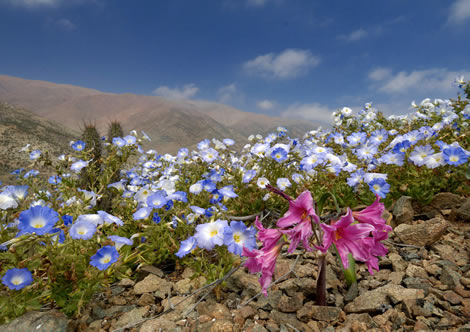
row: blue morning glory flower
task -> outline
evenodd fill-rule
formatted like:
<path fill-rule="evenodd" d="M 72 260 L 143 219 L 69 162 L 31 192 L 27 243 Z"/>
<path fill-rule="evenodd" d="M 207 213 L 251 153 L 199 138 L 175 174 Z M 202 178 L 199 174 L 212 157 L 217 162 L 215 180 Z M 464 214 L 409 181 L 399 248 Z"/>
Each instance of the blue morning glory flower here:
<path fill-rule="evenodd" d="M 115 246 L 118 251 L 123 245 L 133 245 L 133 240 L 132 240 L 128 238 L 115 235 L 111 235 L 107 237 L 114 242 L 115 242 Z"/>
<path fill-rule="evenodd" d="M 369 182 L 369 184 L 370 190 L 374 193 L 378 195 L 382 198 L 385 198 L 387 194 L 388 194 L 390 190 L 390 186 L 384 179 L 380 178 L 376 178 Z"/>
<path fill-rule="evenodd" d="M 210 180 L 206 179 L 207 180 L 203 180 L 202 183 L 203 188 L 206 192 L 211 193 L 215 190 L 216 190 L 216 184 Z"/>
<path fill-rule="evenodd" d="M 226 220 L 220 220 L 220 219 L 213 222 L 206 223 L 196 226 L 196 232 L 194 236 L 197 241 L 197 246 L 204 249 L 211 250 L 217 245 L 222 245 L 224 241 L 224 228 L 229 225 Z"/>
<path fill-rule="evenodd" d="M 394 146 L 392 151 L 396 153 L 406 153 L 407 150 L 411 145 L 410 141 L 406 140 L 403 141 L 398 143 Z"/>
<path fill-rule="evenodd" d="M 162 208 L 168 201 L 166 197 L 164 196 L 162 192 L 157 192 L 153 194 L 149 196 L 148 195 L 147 202 L 148 206 L 154 208 Z"/>
<path fill-rule="evenodd" d="M 450 146 L 450 147 L 443 149 L 443 154 L 444 160 L 448 165 L 452 165 L 457 166 L 467 162 L 468 158 L 464 151 L 461 147 L 456 147 Z"/>
<path fill-rule="evenodd" d="M 19 290 L 29 285 L 33 282 L 33 278 L 31 272 L 26 268 L 19 269 L 17 268 L 13 268 L 8 270 L 2 278 L 2 283 L 10 289 L 15 290 Z"/>
<path fill-rule="evenodd" d="M 145 219 L 150 215 L 150 212 L 154 209 L 150 207 L 142 207 L 133 214 L 133 216 L 134 220 L 138 220 Z"/>
<path fill-rule="evenodd" d="M 132 145 L 136 143 L 136 137 L 132 135 L 128 135 L 123 138 L 123 139 L 126 143 L 127 146 Z"/>
<path fill-rule="evenodd" d="M 35 233 L 38 235 L 43 235 L 51 232 L 54 227 L 55 223 L 59 220 L 59 216 L 56 211 L 46 206 L 37 205 L 27 210 L 21 212 L 19 216 L 19 222 L 18 227 L 20 231 L 19 235 L 31 233 Z"/>
<path fill-rule="evenodd" d="M 70 168 L 73 172 L 78 173 L 83 169 L 81 168 L 87 167 L 89 163 L 90 162 L 86 161 L 79 159 L 79 160 L 73 163 Z"/>
<path fill-rule="evenodd" d="M 30 155 L 30 160 L 37 160 L 41 155 L 41 151 L 39 150 L 35 150 L 31 152 Z"/>
<path fill-rule="evenodd" d="M 23 185 L 15 186 L 12 185 L 4 187 L 2 193 L 7 194 L 8 194 L 17 200 L 24 200 L 26 197 L 28 193 L 27 193 L 29 186 L 27 185 Z"/>
<path fill-rule="evenodd" d="M 48 178 L 48 183 L 54 185 L 56 185 L 62 182 L 62 181 L 61 177 L 56 175 L 53 175 Z"/>
<path fill-rule="evenodd" d="M 105 223 L 111 224 L 115 224 L 119 226 L 122 226 L 124 223 L 121 219 L 108 213 L 104 211 L 100 210 L 101 211 L 97 211 L 97 213 Z"/>
<path fill-rule="evenodd" d="M 113 140 L 113 144 L 120 148 L 121 148 L 126 145 L 126 141 L 121 138 L 123 137 L 114 137 Z"/>
<path fill-rule="evenodd" d="M 72 144 L 72 148 L 76 151 L 81 151 L 86 147 L 86 143 L 85 142 L 81 140 L 78 140 Z"/>
<path fill-rule="evenodd" d="M 234 188 L 233 185 L 227 185 L 229 186 L 225 186 L 219 189 L 218 190 L 219 194 L 223 195 L 225 197 L 231 198 L 235 198 L 239 196 L 234 192 Z"/>
<path fill-rule="evenodd" d="M 244 174 L 242 180 L 243 183 L 247 183 L 249 182 L 256 176 L 257 172 L 256 170 L 247 170 Z"/>
<path fill-rule="evenodd" d="M 255 236 L 257 231 L 253 227 L 247 228 L 245 224 L 241 221 L 231 221 L 230 226 L 226 226 L 224 229 L 224 243 L 227 247 L 230 252 L 236 255 L 241 255 L 243 247 L 246 247 L 250 251 L 256 248 L 256 240 Z"/>
<path fill-rule="evenodd" d="M 90 265 L 94 266 L 100 270 L 105 270 L 112 264 L 116 262 L 119 256 L 119 254 L 117 250 L 114 246 L 108 246 L 110 245 L 100 248 L 96 253 L 96 254 L 91 257 Z"/>
<path fill-rule="evenodd" d="M 87 221 L 83 221 L 77 220 L 77 222 L 72 225 L 69 231 L 69 234 L 72 239 L 79 239 L 88 240 L 92 238 L 95 233 L 97 229 L 97 226 L 93 223 Z"/>
<path fill-rule="evenodd" d="M 280 162 L 281 162 L 287 159 L 287 151 L 284 149 L 279 147 L 279 148 L 274 149 L 271 154 L 271 156 L 275 161 Z"/>
<path fill-rule="evenodd" d="M 197 241 L 195 237 L 192 236 L 187 239 L 181 242 L 180 247 L 180 248 L 177 253 L 174 254 L 180 258 L 181 258 L 188 254 L 196 247 Z"/>

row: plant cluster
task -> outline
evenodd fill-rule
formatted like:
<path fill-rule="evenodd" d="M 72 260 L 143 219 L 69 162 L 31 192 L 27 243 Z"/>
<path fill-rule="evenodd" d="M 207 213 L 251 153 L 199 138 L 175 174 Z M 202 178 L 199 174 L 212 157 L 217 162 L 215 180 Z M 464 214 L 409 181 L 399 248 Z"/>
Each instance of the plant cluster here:
<path fill-rule="evenodd" d="M 47 152 L 27 145 L 22 153 L 28 153 L 32 164 L 29 170 L 14 170 L 20 184 L 0 187 L 0 324 L 27 311 L 54 304 L 69 315 L 78 314 L 94 293 L 118 279 L 133 276 L 141 266 L 171 261 L 178 265 L 189 265 L 198 274 L 204 274 L 209 282 L 222 278 L 234 265 L 242 263 L 253 273 L 261 272 L 260 282 L 265 293 L 269 286 L 276 259 L 284 245 L 289 253 L 297 249 L 326 251 L 334 247 L 349 284 L 354 281 L 354 261 L 365 261 L 371 273 L 378 268 L 378 257 L 387 254 L 383 243 L 391 229 L 381 217 L 384 208 L 404 194 L 426 203 L 439 191 L 444 190 L 466 195 L 470 193 L 469 179 L 470 135 L 469 83 L 458 77 L 456 83 L 467 95 L 453 100 L 423 100 L 410 115 L 385 117 L 368 103 L 356 115 L 347 107 L 333 113 L 334 128 L 311 130 L 302 139 L 289 137 L 286 129 L 281 127 L 265 137 L 252 135 L 240 151 L 234 150 L 234 140 L 202 140 L 193 152 L 183 147 L 174 155 L 142 150 L 142 143 L 150 138 L 143 132 L 140 136 L 134 131 L 123 137 L 120 127 L 114 122 L 107 138 L 102 139 L 92 126 L 86 126 L 83 137 L 71 143 L 70 152 L 53 160 Z M 40 163 L 55 169 L 55 174 L 46 179 L 35 169 Z M 256 217 L 266 213 L 281 217 L 269 226 Z M 360 205 L 369 206 L 360 211 L 351 211 Z M 130 162 L 129 156 L 135 156 L 137 162 Z"/>

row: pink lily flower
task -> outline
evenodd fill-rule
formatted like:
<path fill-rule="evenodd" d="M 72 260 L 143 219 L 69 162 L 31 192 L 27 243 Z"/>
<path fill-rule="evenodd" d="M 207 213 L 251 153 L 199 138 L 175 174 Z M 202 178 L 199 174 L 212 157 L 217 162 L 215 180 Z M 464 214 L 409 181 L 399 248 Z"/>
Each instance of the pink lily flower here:
<path fill-rule="evenodd" d="M 333 243 L 335 244 L 341 259 L 344 268 L 347 269 L 349 267 L 348 256 L 347 258 L 349 252 L 353 255 L 354 259 L 365 262 L 370 258 L 370 247 L 363 244 L 363 240 L 369 236 L 369 234 L 375 230 L 374 226 L 364 223 L 353 224 L 354 220 L 352 215 L 352 211 L 348 208 L 346 215 L 330 225 L 320 224 L 320 226 L 324 232 L 323 241 L 323 246 L 317 246 L 317 248 L 325 254 Z"/>
<path fill-rule="evenodd" d="M 374 231 L 372 237 L 368 237 L 363 240 L 363 244 L 369 249 L 370 255 L 366 263 L 367 264 L 369 273 L 372 275 L 374 274 L 374 270 L 379 271 L 378 261 L 377 256 L 385 256 L 388 252 L 388 250 L 380 241 L 384 240 L 388 238 L 388 232 L 382 231 Z"/>
<path fill-rule="evenodd" d="M 319 217 L 316 215 L 313 204 L 313 199 L 309 191 L 304 191 L 294 200 L 289 200 L 289 208 L 283 217 L 278 220 L 277 226 L 281 228 L 285 228 L 301 222 L 305 219 L 309 220 L 311 216 L 316 223 L 320 221 Z"/>
<path fill-rule="evenodd" d="M 282 230 L 282 233 L 286 234 L 290 240 L 290 244 L 288 249 L 288 253 L 292 253 L 297 248 L 299 243 L 302 242 L 304 248 L 308 251 L 312 251 L 314 249 L 309 246 L 310 239 L 313 234 L 312 226 L 311 222 L 309 218 L 306 218 L 292 228 L 286 230 Z"/>
<path fill-rule="evenodd" d="M 243 246 L 242 252 L 242 256 L 248 257 L 247 261 L 244 264 L 252 274 L 254 273 L 261 272 L 262 274 L 259 280 L 262 290 L 263 294 L 267 297 L 267 290 L 272 281 L 272 279 L 274 272 L 276 261 L 279 254 L 283 245 L 287 243 L 281 242 L 269 249 L 264 248 L 260 250 L 256 249 L 250 251 Z"/>
<path fill-rule="evenodd" d="M 256 229 L 257 227 L 259 231 L 257 234 L 258 240 L 262 242 L 265 250 L 269 250 L 274 246 L 275 246 L 278 241 L 282 236 L 281 230 L 277 229 L 268 229 L 264 228 L 258 217 L 256 217 L 255 223 Z"/>
<path fill-rule="evenodd" d="M 380 231 L 384 231 L 388 232 L 392 230 L 392 227 L 386 224 L 386 221 L 382 218 L 382 214 L 385 208 L 383 203 L 380 202 L 380 196 L 376 194 L 376 199 L 373 204 L 360 211 L 352 212 L 353 218 L 362 223 L 372 224 L 376 229 Z"/>

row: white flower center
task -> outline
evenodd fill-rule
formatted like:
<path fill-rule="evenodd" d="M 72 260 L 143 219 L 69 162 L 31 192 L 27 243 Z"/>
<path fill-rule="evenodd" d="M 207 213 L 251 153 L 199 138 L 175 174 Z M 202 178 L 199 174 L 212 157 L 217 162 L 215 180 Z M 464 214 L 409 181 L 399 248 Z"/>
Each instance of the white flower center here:
<path fill-rule="evenodd" d="M 16 276 L 14 277 L 13 277 L 11 281 L 13 283 L 11 284 L 18 285 L 19 285 L 23 283 L 24 281 L 22 277 L 20 276 Z"/>
<path fill-rule="evenodd" d="M 38 218 L 33 218 L 30 223 L 32 227 L 37 229 L 42 228 L 46 225 L 46 221 L 45 219 L 41 217 L 36 217 Z"/>

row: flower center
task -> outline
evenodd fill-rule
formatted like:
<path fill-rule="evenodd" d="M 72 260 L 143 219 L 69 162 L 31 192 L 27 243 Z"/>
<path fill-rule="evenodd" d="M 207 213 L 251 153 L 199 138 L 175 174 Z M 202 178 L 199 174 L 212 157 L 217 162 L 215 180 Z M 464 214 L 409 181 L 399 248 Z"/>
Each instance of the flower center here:
<path fill-rule="evenodd" d="M 218 231 L 217 230 L 213 230 L 210 232 L 210 236 L 213 237 L 217 235 L 218 233 Z"/>
<path fill-rule="evenodd" d="M 16 276 L 14 277 L 13 277 L 11 281 L 13 285 L 14 284 L 15 285 L 19 285 L 23 283 L 23 278 L 19 277 L 20 276 Z"/>
<path fill-rule="evenodd" d="M 460 159 L 456 156 L 452 156 L 448 159 L 452 162 L 456 162 Z"/>
<path fill-rule="evenodd" d="M 233 238 L 236 243 L 238 243 L 242 240 L 241 239 L 240 235 L 236 234 L 232 236 L 234 237 Z"/>
<path fill-rule="evenodd" d="M 31 225 L 32 227 L 37 229 L 42 228 L 45 226 L 46 222 L 44 218 L 40 217 L 39 217 L 31 220 Z"/>
<path fill-rule="evenodd" d="M 101 263 L 104 264 L 106 264 L 110 262 L 111 260 L 110 256 L 108 255 L 104 256 L 101 260 Z"/>
<path fill-rule="evenodd" d="M 380 189 L 380 186 L 376 184 L 376 185 L 373 186 L 374 190 L 377 191 Z"/>

